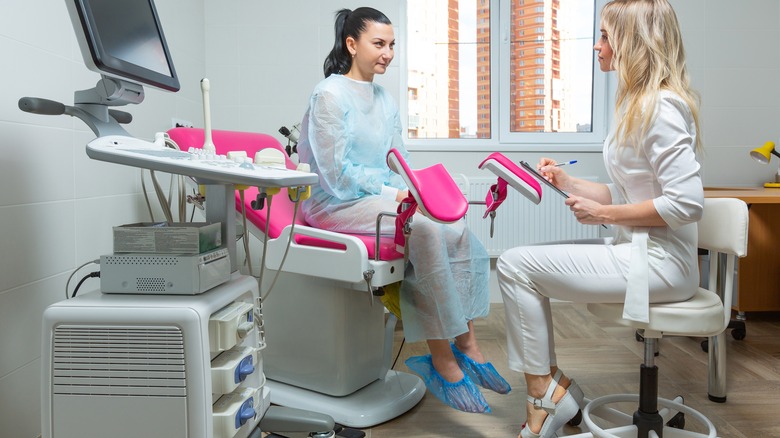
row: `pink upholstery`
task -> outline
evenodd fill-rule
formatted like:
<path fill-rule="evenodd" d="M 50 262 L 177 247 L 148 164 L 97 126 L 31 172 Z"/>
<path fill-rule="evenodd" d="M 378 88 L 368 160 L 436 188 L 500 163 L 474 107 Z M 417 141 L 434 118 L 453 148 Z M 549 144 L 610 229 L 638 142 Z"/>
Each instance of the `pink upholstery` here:
<path fill-rule="evenodd" d="M 278 149 L 284 154 L 287 168 L 296 169 L 295 165 L 287 156 L 281 144 L 273 137 L 266 134 L 223 130 L 212 130 L 212 139 L 218 154 L 226 154 L 230 151 L 246 151 L 248 157 L 252 158 L 257 151 L 268 148 Z M 292 223 L 294 204 L 288 197 L 285 188 L 279 194 L 273 197 L 272 206 L 272 214 L 268 228 L 268 238 L 277 238 L 285 227 Z M 204 141 L 204 133 L 202 128 L 173 128 L 167 132 L 183 151 L 192 147 L 201 148 Z M 254 224 L 260 230 L 266 230 L 266 211 L 267 205 L 261 210 L 253 210 L 249 204 L 257 197 L 258 188 L 252 187 L 244 191 L 247 220 Z M 315 246 L 336 249 L 345 249 L 342 244 L 312 237 L 297 235 L 295 242 L 301 245 Z M 394 260 L 403 256 L 396 251 L 392 238 L 386 237 L 380 239 L 380 260 Z M 375 255 L 375 235 L 354 235 L 364 242 L 368 251 L 369 258 L 373 259 Z M 295 224 L 302 225 L 307 225 L 303 219 L 299 208 Z M 236 207 L 240 212 L 241 206 L 240 198 L 237 191 L 236 196 Z"/>
<path fill-rule="evenodd" d="M 427 216 L 436 221 L 450 223 L 459 220 L 466 214 L 468 207 L 468 202 L 457 185 L 442 164 L 438 164 L 422 169 L 411 169 L 397 149 L 391 149 L 388 154 L 388 165 L 403 177 L 419 206 Z"/>
<path fill-rule="evenodd" d="M 484 217 L 493 212 L 498 208 L 505 199 L 507 195 L 506 185 L 511 186 L 530 200 L 536 204 L 540 202 L 542 194 L 541 186 L 539 182 L 511 160 L 499 152 L 496 152 L 489 155 L 479 166 L 480 169 L 486 168 L 495 173 L 498 177 L 497 184 L 493 185 L 486 196 L 486 209 Z"/>

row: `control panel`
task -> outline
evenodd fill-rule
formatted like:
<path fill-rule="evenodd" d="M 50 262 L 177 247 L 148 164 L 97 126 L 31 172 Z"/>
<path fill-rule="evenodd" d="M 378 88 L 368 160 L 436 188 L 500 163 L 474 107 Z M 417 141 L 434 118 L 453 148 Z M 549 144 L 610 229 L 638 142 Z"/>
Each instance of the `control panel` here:
<path fill-rule="evenodd" d="M 210 315 L 208 326 L 209 347 L 212 356 L 216 355 L 211 361 L 211 379 L 212 397 L 216 400 L 212 406 L 213 424 L 213 438 L 234 438 L 239 431 L 244 430 L 248 421 L 261 417 L 270 405 L 270 392 L 265 386 L 265 378 L 263 374 L 262 360 L 258 361 L 258 346 L 264 344 L 256 323 L 254 306 L 250 301 L 237 300 Z"/>
<path fill-rule="evenodd" d="M 288 169 L 268 163 L 258 157 L 257 161 L 245 156 L 238 159 L 195 148 L 183 151 L 170 148 L 151 142 L 131 137 L 114 135 L 96 138 L 87 145 L 87 155 L 93 159 L 175 174 L 190 176 L 204 183 L 209 182 L 269 188 L 312 185 L 318 182 L 318 176 L 313 173 Z"/>

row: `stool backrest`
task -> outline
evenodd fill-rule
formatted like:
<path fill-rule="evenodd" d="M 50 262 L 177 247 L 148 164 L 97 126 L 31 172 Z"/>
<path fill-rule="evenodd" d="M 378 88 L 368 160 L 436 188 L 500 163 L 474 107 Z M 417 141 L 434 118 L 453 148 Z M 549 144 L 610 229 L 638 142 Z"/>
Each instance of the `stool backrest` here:
<path fill-rule="evenodd" d="M 749 215 L 747 205 L 744 201 L 734 198 L 707 198 L 704 202 L 704 208 L 702 217 L 698 224 L 698 247 L 710 251 L 708 290 L 717 293 L 720 285 L 724 307 L 724 329 L 728 325 L 730 318 L 736 262 L 737 258 L 744 257 L 747 253 Z M 722 279 L 718 282 L 718 276 L 720 264 L 720 254 L 725 257 L 726 264 Z"/>

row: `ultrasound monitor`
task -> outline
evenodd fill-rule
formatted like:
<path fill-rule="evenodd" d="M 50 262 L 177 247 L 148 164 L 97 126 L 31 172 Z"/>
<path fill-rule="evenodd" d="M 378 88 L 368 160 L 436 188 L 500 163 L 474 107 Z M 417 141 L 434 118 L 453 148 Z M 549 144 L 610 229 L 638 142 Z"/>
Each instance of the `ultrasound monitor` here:
<path fill-rule="evenodd" d="M 153 0 L 66 0 L 72 23 L 78 39 L 84 61 L 88 68 L 104 75 L 150 86 L 169 91 L 178 91 L 180 86 L 157 12 Z"/>

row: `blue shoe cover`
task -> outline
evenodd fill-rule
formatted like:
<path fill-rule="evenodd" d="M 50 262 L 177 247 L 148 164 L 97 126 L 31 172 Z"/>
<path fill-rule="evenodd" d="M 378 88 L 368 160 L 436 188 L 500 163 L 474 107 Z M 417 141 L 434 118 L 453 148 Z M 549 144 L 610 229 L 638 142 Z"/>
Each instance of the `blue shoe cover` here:
<path fill-rule="evenodd" d="M 448 405 L 454 408 L 465 412 L 480 413 L 490 412 L 490 409 L 486 401 L 477 387 L 467 374 L 459 382 L 453 383 L 446 381 L 435 369 L 432 363 L 431 355 L 411 357 L 405 361 L 406 365 L 413 371 L 422 377 L 428 390 L 443 402 Z"/>
<path fill-rule="evenodd" d="M 489 362 L 482 364 L 477 362 L 458 350 L 454 343 L 451 343 L 451 348 L 460 367 L 466 375 L 468 375 L 474 382 L 483 387 L 500 394 L 506 394 L 511 391 L 511 387 L 507 381 L 497 372 L 493 365 Z"/>

